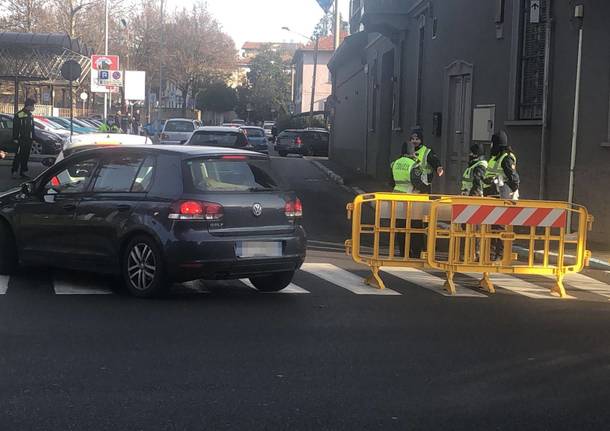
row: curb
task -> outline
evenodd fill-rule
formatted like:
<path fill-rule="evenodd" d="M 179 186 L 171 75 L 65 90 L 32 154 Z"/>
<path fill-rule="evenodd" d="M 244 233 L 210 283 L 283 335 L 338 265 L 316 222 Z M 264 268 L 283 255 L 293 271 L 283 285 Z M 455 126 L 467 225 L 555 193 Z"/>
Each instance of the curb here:
<path fill-rule="evenodd" d="M 319 169 L 325 173 L 330 179 L 340 185 L 345 185 L 343 177 L 342 177 L 331 170 L 318 161 L 314 160 L 310 160 L 312 164 L 313 164 Z"/>

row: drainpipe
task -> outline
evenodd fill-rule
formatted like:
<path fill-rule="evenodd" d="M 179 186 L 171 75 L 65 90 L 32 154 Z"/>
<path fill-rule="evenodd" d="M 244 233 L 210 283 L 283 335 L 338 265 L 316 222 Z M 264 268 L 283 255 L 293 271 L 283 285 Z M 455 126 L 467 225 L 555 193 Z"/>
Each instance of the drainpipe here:
<path fill-rule="evenodd" d="M 368 152 L 369 130 L 369 101 L 370 97 L 369 84 L 369 69 L 368 62 L 364 65 L 365 83 L 365 108 L 366 106 L 365 115 L 365 134 L 364 157 L 364 174 L 368 176 Z"/>
<path fill-rule="evenodd" d="M 546 192 L 546 180 L 548 144 L 550 133 L 549 127 L 550 109 L 550 78 L 552 71 L 551 58 L 553 17 L 552 19 L 552 0 L 547 0 L 545 39 L 545 59 L 544 76 L 543 97 L 542 128 L 541 139 L 539 175 L 539 193 L 538 197 L 540 200 L 544 199 Z"/>
<path fill-rule="evenodd" d="M 570 167 L 569 186 L 568 202 L 573 205 L 574 189 L 574 173 L 576 161 L 577 140 L 578 136 L 579 116 L 580 89 L 581 79 L 582 55 L 583 29 L 584 5 L 576 5 L 574 17 L 577 19 L 579 26 L 579 35 L 578 48 L 577 65 L 575 91 L 572 138 L 571 155 Z M 568 212 L 568 232 L 571 232 L 571 212 Z"/>

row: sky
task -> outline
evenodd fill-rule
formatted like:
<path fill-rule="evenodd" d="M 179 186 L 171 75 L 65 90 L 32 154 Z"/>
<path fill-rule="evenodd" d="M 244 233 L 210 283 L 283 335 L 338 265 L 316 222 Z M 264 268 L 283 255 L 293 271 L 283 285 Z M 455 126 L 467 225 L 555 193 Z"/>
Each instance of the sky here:
<path fill-rule="evenodd" d="M 223 30 L 235 40 L 236 48 L 240 49 L 245 41 L 280 42 L 284 41 L 307 42 L 304 38 L 292 33 L 282 30 L 281 27 L 286 26 L 298 33 L 311 36 L 316 25 L 323 16 L 324 12 L 315 0 L 207 0 L 209 10 L 223 26 Z M 339 0 L 339 9 L 345 21 L 349 13 L 349 0 Z M 178 7 L 188 4 L 189 0 L 168 0 L 170 6 Z"/>

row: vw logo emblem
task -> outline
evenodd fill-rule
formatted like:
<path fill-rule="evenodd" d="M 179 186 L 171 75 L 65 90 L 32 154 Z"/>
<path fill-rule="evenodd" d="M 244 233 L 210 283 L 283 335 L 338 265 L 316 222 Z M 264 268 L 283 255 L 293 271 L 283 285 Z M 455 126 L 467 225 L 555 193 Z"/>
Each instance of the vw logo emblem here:
<path fill-rule="evenodd" d="M 252 212 L 254 216 L 258 217 L 262 215 L 263 209 L 262 205 L 259 203 L 255 203 L 252 207 Z"/>

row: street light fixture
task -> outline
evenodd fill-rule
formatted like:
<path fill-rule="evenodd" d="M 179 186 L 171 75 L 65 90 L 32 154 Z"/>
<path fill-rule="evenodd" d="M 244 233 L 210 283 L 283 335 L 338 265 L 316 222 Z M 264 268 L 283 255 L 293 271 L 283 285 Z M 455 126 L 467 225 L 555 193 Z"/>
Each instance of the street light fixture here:
<path fill-rule="evenodd" d="M 285 26 L 281 29 L 295 34 L 296 34 L 305 38 L 315 43 L 313 63 L 313 71 L 312 84 L 310 105 L 309 120 L 309 127 L 311 127 L 313 122 L 313 115 L 315 99 L 316 84 L 317 74 L 317 69 L 319 46 L 319 40 L 320 36 L 317 30 L 315 34 L 315 39 L 306 36 L 300 33 L 293 31 L 288 27 Z"/>

